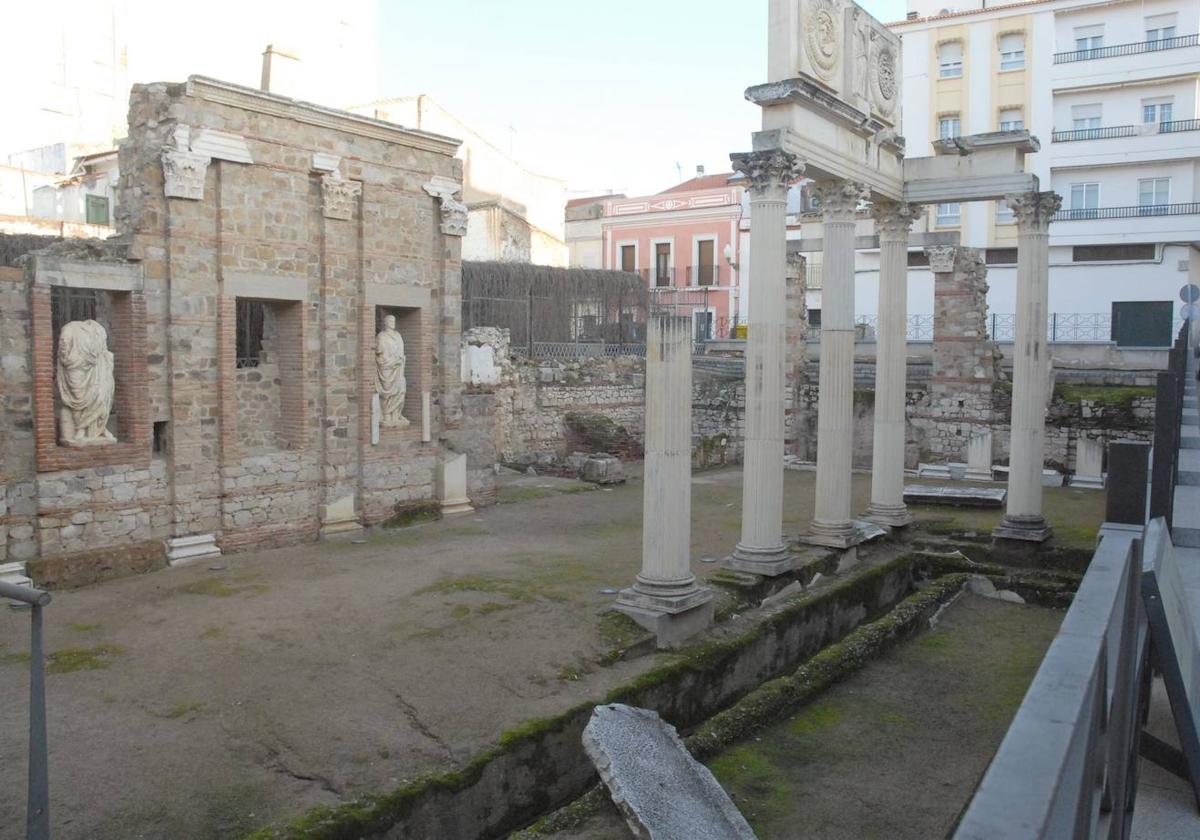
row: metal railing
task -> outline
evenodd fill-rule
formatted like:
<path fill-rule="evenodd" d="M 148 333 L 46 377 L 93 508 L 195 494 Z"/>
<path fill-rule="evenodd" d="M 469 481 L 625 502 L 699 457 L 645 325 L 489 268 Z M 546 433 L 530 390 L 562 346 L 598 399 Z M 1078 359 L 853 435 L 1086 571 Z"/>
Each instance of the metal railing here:
<path fill-rule="evenodd" d="M 1149 41 L 1135 42 L 1099 48 L 1056 53 L 1053 62 L 1057 64 L 1144 53 L 1197 45 L 1200 41 L 1200 36 L 1196 34 Z"/>
<path fill-rule="evenodd" d="M 533 346 L 533 357 L 540 359 L 577 359 L 630 356 L 645 357 L 645 343 L 610 343 L 591 341 L 565 342 L 546 342 L 534 341 Z"/>
<path fill-rule="evenodd" d="M 1200 213 L 1200 202 L 1186 203 L 1145 205 L 1103 208 L 1085 208 L 1060 210 L 1052 217 L 1051 221 L 1066 221 L 1133 218 L 1155 216 L 1187 215 Z"/>
<path fill-rule="evenodd" d="M 639 269 L 637 272 L 646 282 L 651 291 L 658 289 L 683 288 L 700 288 L 722 285 L 722 266 L 715 265 L 671 266 Z"/>
<path fill-rule="evenodd" d="M 51 602 L 51 595 L 45 591 L 0 581 L 0 597 L 31 606 L 29 735 L 26 840 L 48 840 L 50 835 L 47 736 L 45 698 L 45 671 L 43 641 L 43 622 L 42 609 Z"/>
<path fill-rule="evenodd" d="M 1059 837 L 1128 839 L 1138 787 L 1139 753 L 1163 752 L 1166 746 L 1142 730 L 1149 707 L 1152 647 L 1160 667 L 1173 660 L 1172 641 L 1164 632 L 1163 597 L 1171 592 L 1160 587 L 1157 573 L 1172 550 L 1168 516 L 1176 480 L 1189 326 L 1185 321 L 1174 344 L 1168 370 L 1159 377 L 1149 513 L 1146 505 L 1148 448 L 1144 443 L 1111 444 L 1106 519 L 1099 543 L 1058 634 L 1048 650 L 1000 746 L 956 828 L 954 840 L 1046 840 Z M 1184 688 L 1178 665 L 1162 670 L 1173 707 Z M 1193 793 L 1200 795 L 1191 763 Z"/>
<path fill-rule="evenodd" d="M 1052 131 L 1052 142 L 1066 142 L 1127 137 L 1134 136 L 1137 132 L 1136 126 L 1132 125 L 1115 126 L 1061 131 Z"/>
<path fill-rule="evenodd" d="M 1158 133 L 1170 133 L 1200 130 L 1200 119 L 1187 119 L 1174 121 L 1160 122 L 1158 129 Z"/>

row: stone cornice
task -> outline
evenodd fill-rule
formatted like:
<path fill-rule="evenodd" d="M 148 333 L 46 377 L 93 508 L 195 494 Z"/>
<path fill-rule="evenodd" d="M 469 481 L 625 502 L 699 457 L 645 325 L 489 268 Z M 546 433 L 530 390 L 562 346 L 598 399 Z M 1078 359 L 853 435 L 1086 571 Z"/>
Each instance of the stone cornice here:
<path fill-rule="evenodd" d="M 1061 206 L 1062 197 L 1052 191 L 1042 191 L 1010 194 L 1005 196 L 1005 201 L 1012 210 L 1016 218 L 1020 232 L 1031 232 L 1046 233 L 1051 219 Z"/>
<path fill-rule="evenodd" d="M 420 130 L 405 128 L 395 124 L 222 81 L 193 74 L 184 85 L 187 96 L 322 127 L 453 157 L 461 144 L 460 140 Z"/>
<path fill-rule="evenodd" d="M 839 123 L 860 136 L 872 140 L 895 155 L 904 156 L 905 139 L 897 134 L 888 125 L 848 104 L 811 81 L 801 78 L 794 78 L 781 81 L 757 85 L 746 89 L 745 98 L 755 104 L 765 107 L 787 104 L 796 104 L 817 110 L 833 122 Z"/>
<path fill-rule="evenodd" d="M 731 154 L 730 158 L 734 171 L 740 173 L 745 177 L 747 186 L 753 193 L 776 189 L 785 189 L 803 175 L 805 168 L 795 155 L 778 149 Z"/>
<path fill-rule="evenodd" d="M 825 221 L 853 221 L 861 204 L 870 196 L 866 185 L 855 181 L 841 180 L 816 181 L 811 191 L 819 203 L 822 216 Z"/>

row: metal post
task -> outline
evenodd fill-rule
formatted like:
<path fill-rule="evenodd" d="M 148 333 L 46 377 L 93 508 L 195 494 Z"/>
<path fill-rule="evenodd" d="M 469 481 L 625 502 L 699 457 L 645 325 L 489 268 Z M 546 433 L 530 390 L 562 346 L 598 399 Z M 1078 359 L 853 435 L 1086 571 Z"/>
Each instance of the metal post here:
<path fill-rule="evenodd" d="M 1177 453 L 1178 417 L 1179 400 L 1177 394 L 1176 376 L 1173 371 L 1161 371 L 1157 376 L 1153 460 L 1151 484 L 1150 519 L 1165 517 L 1168 528 L 1172 527 L 1175 466 Z"/>
<path fill-rule="evenodd" d="M 1107 484 L 1105 522 L 1142 526 L 1146 523 L 1146 499 L 1150 446 L 1144 443 L 1132 442 L 1112 442 L 1108 450 L 1108 479 Z"/>
<path fill-rule="evenodd" d="M 1057 312 L 1051 314 L 1051 341 L 1057 341 Z"/>
<path fill-rule="evenodd" d="M 31 607 L 29 743 L 28 762 L 27 819 L 26 840 L 48 840 L 50 836 L 48 782 L 47 734 L 45 706 L 45 680 L 42 625 L 42 608 L 51 602 L 50 594 L 41 590 L 0 581 L 0 598 L 23 602 Z"/>

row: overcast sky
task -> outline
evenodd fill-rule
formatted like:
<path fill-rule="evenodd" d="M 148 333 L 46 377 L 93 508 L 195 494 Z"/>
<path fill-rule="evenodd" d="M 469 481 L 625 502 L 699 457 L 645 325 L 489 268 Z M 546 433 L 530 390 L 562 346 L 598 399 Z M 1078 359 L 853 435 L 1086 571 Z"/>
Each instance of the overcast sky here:
<path fill-rule="evenodd" d="M 565 178 L 570 191 L 654 193 L 692 175 L 699 163 L 711 173 L 728 170 L 728 153 L 749 148 L 749 134 L 758 127 L 758 109 L 743 99 L 745 87 L 765 81 L 767 0 L 615 0 L 601 5 L 574 0 L 441 0 L 437 2 L 381 2 L 380 7 L 380 97 L 427 94 L 506 150 L 510 145 L 517 159 L 532 171 Z M 902 19 L 905 0 L 860 0 L 860 4 L 882 21 Z"/>

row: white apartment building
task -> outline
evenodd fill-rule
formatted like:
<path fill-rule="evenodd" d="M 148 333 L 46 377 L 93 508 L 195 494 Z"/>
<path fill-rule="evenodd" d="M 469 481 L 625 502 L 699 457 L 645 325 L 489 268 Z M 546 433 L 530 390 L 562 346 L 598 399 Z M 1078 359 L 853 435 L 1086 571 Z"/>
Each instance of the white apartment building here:
<path fill-rule="evenodd" d="M 1181 304 L 1177 292 L 1185 282 L 1200 282 L 1200 2 L 1193 0 L 1039 0 L 995 5 L 979 0 L 910 0 L 908 19 L 891 25 L 903 40 L 902 130 L 909 158 L 930 155 L 934 139 L 1024 127 L 1041 141 L 1041 151 L 1026 158 L 1043 187 L 1061 194 L 1063 206 L 1051 226 L 1050 313 L 1113 315 L 1113 304 L 1170 300 L 1175 316 Z M 1014 313 L 1016 226 L 1003 202 L 934 206 L 918 231 L 959 234 L 961 244 L 987 249 L 991 312 Z M 915 252 L 910 255 L 910 313 L 932 313 L 932 278 Z M 858 312 L 875 313 L 877 253 L 859 252 Z M 1161 307 L 1119 307 L 1123 316 L 1164 319 Z"/>

